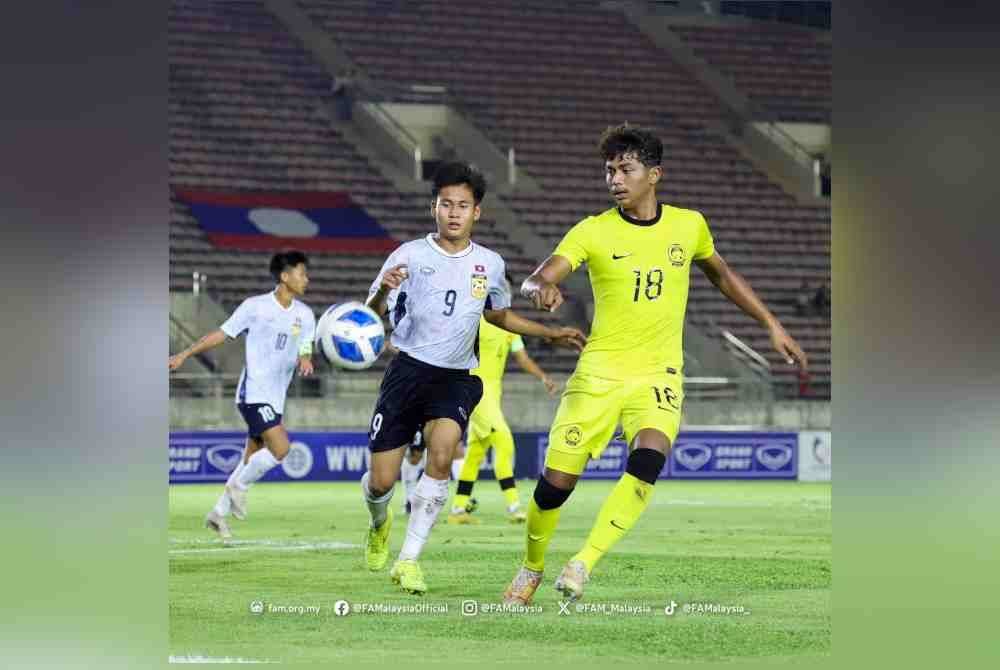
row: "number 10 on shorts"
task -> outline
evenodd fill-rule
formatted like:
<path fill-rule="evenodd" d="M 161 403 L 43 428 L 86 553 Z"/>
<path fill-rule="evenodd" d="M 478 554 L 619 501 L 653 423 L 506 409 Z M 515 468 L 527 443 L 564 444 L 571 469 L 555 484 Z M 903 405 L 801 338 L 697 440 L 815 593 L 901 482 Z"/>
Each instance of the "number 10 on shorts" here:
<path fill-rule="evenodd" d="M 274 410 L 270 406 L 264 405 L 266 406 L 259 407 L 258 411 L 264 421 L 267 422 L 273 421 L 276 417 Z"/>

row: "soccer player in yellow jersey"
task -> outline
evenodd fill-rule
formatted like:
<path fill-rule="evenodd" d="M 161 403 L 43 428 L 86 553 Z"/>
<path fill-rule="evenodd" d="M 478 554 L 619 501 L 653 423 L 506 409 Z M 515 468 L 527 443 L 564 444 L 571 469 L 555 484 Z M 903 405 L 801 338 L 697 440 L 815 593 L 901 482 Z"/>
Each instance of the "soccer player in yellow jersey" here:
<path fill-rule="evenodd" d="M 494 448 L 494 472 L 505 498 L 508 520 L 512 523 L 524 523 L 527 515 L 522 511 L 513 474 L 514 456 L 514 439 L 502 411 L 502 381 L 508 356 L 511 352 L 522 369 L 540 380 L 550 395 L 557 394 L 558 386 L 537 364 L 528 354 L 520 336 L 494 326 L 484 319 L 480 321 L 479 340 L 479 366 L 470 372 L 483 380 L 483 397 L 470 416 L 466 452 L 448 520 L 448 524 L 462 524 L 477 523 L 467 508 L 474 485 L 478 477 L 479 467 L 489 447 Z"/>
<path fill-rule="evenodd" d="M 683 399 L 682 332 L 692 263 L 698 266 L 721 293 L 769 331 L 772 345 L 789 364 L 807 365 L 806 355 L 745 281 L 717 253 L 707 224 L 700 212 L 673 207 L 658 201 L 655 189 L 662 176 L 662 142 L 643 128 L 623 126 L 606 129 L 599 144 L 608 188 L 617 206 L 581 221 L 568 232 L 550 257 L 522 284 L 522 293 L 538 307 L 553 311 L 564 301 L 557 285 L 586 261 L 595 299 L 595 313 L 588 342 L 568 383 L 550 431 L 545 465 L 527 512 L 525 561 L 504 593 L 505 603 L 529 603 L 543 576 L 545 550 L 557 525 L 561 505 L 568 499 L 589 458 L 601 455 L 620 420 L 630 451 L 625 472 L 605 501 L 581 550 L 571 558 L 555 581 L 556 590 L 571 600 L 579 599 L 596 563 L 633 527 L 651 499 L 653 487 L 679 429 Z"/>

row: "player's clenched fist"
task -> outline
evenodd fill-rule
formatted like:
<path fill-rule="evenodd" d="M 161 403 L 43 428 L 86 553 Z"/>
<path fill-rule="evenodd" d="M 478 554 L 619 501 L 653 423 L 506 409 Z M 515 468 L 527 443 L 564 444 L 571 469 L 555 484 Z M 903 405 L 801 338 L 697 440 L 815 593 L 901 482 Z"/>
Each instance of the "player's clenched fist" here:
<path fill-rule="evenodd" d="M 384 273 L 381 283 L 381 287 L 388 291 L 398 289 L 402 283 L 408 278 L 408 270 L 406 264 L 400 264 L 390 269 Z"/>
<path fill-rule="evenodd" d="M 529 280 L 525 281 L 522 287 L 522 295 L 531 300 L 537 309 L 545 309 L 546 311 L 553 312 L 563 303 L 563 297 L 556 284 L 537 282 Z"/>

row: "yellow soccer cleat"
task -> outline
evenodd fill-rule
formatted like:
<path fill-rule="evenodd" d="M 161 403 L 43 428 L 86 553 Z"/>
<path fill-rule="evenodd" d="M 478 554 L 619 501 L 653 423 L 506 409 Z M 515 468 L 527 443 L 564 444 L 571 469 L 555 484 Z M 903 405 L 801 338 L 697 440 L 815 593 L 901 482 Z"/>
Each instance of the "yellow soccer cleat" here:
<path fill-rule="evenodd" d="M 555 588 L 566 598 L 571 601 L 579 600 L 583 595 L 584 585 L 589 579 L 586 567 L 582 561 L 578 560 L 570 560 L 563 569 L 555 583 Z"/>
<path fill-rule="evenodd" d="M 390 571 L 390 576 L 393 582 L 397 584 L 406 592 L 417 595 L 423 595 L 427 590 L 427 586 L 424 580 L 421 568 L 415 560 L 397 560 Z"/>
<path fill-rule="evenodd" d="M 376 571 L 383 569 L 388 559 L 389 553 L 388 543 L 390 530 L 393 518 L 393 512 L 391 508 L 387 508 L 387 516 L 385 521 L 379 528 L 368 528 L 365 546 L 365 559 L 369 570 Z"/>
<path fill-rule="evenodd" d="M 541 581 L 543 573 L 539 571 L 535 571 L 522 566 L 505 591 L 503 595 L 503 604 L 526 605 L 530 604 L 533 596 Z"/>
<path fill-rule="evenodd" d="M 461 511 L 459 512 L 453 512 L 449 514 L 447 521 L 448 525 L 475 525 L 481 523 L 481 522 L 466 511 Z"/>

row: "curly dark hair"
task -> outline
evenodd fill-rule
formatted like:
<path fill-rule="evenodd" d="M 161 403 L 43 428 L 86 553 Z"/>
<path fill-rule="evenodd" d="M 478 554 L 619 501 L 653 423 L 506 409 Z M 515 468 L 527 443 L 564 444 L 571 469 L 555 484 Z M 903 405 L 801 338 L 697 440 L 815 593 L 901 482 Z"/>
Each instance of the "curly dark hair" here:
<path fill-rule="evenodd" d="M 475 203 L 479 204 L 485 195 L 487 190 L 486 180 L 480 171 L 468 164 L 460 162 L 444 162 L 439 166 L 432 179 L 432 198 L 436 199 L 441 189 L 447 186 L 467 184 L 473 192 Z"/>
<path fill-rule="evenodd" d="M 608 127 L 602 135 L 599 144 L 599 151 L 604 160 L 608 161 L 633 152 L 639 161 L 648 168 L 660 166 L 662 161 L 663 145 L 660 139 L 649 129 L 625 125 L 613 127 Z"/>
<path fill-rule="evenodd" d="M 308 266 L 308 260 L 305 254 L 300 251 L 294 250 L 274 254 L 270 262 L 269 270 L 273 278 L 277 281 L 281 282 L 281 273 L 300 264 Z"/>

